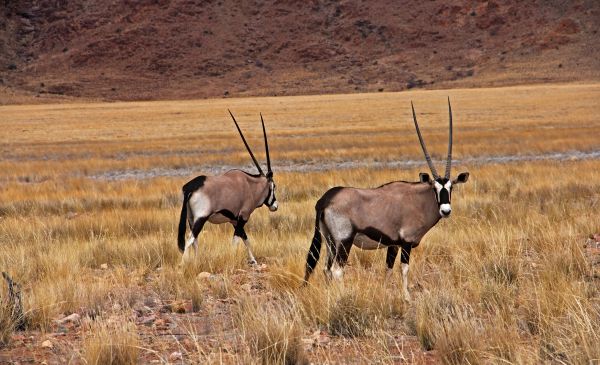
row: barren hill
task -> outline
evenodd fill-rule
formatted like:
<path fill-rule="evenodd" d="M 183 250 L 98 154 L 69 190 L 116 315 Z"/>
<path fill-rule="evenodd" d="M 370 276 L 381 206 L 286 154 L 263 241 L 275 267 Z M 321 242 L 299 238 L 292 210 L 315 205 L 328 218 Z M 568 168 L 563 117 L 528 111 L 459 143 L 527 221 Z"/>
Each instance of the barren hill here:
<path fill-rule="evenodd" d="M 0 7 L 0 83 L 4 91 L 44 97 L 55 95 L 113 100 L 156 99 L 255 95 L 279 95 L 367 91 L 390 91 L 418 87 L 486 86 L 541 82 L 600 81 L 600 3 L 595 0 L 567 1 L 397 1 L 385 0 L 363 1 L 298 1 L 284 0 L 248 1 L 216 0 L 75 1 L 69 0 L 39 1 L 4 1 Z"/>

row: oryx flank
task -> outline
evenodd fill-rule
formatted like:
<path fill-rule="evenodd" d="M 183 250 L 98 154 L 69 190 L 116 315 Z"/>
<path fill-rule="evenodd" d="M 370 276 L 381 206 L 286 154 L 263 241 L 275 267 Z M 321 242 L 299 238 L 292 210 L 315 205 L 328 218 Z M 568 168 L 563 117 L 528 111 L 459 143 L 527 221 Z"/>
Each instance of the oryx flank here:
<path fill-rule="evenodd" d="M 261 120 L 264 138 L 267 163 L 267 173 L 265 174 L 254 156 L 233 114 L 229 112 L 241 137 L 243 142 L 259 172 L 255 175 L 236 169 L 231 170 L 219 176 L 198 176 L 184 185 L 182 189 L 183 195 L 183 203 L 181 211 L 178 234 L 178 246 L 184 257 L 188 247 L 192 244 L 196 255 L 198 244 L 198 236 L 207 221 L 215 224 L 230 223 L 234 226 L 233 244 L 236 245 L 241 238 L 248 250 L 249 264 L 256 264 L 244 227 L 253 211 L 264 204 L 269 207 L 270 211 L 277 211 L 278 205 L 275 196 L 275 185 L 272 172 L 267 138 L 263 119 L 261 113 Z M 186 220 L 191 232 L 189 239 L 185 242 Z"/>
<path fill-rule="evenodd" d="M 318 262 L 323 234 L 327 242 L 327 260 L 325 272 L 327 277 L 331 277 L 334 264 L 333 276 L 341 277 L 351 249 L 353 245 L 363 249 L 374 249 L 387 248 L 387 275 L 391 274 L 397 254 L 401 250 L 401 256 L 404 297 L 410 299 L 407 282 L 411 249 L 418 246 L 424 235 L 442 218 L 448 217 L 451 212 L 451 193 L 454 184 L 465 183 L 470 175 L 466 172 L 458 175 L 456 179 L 450 180 L 452 153 L 452 113 L 449 98 L 449 137 L 448 152 L 445 175 L 443 177 L 438 175 L 424 144 L 413 107 L 412 112 L 416 131 L 427 162 L 433 176 L 433 181 L 427 173 L 420 173 L 420 182 L 395 181 L 372 189 L 363 189 L 348 187 L 335 187 L 326 192 L 316 203 L 315 232 L 306 262 L 305 283 L 308 279 Z"/>

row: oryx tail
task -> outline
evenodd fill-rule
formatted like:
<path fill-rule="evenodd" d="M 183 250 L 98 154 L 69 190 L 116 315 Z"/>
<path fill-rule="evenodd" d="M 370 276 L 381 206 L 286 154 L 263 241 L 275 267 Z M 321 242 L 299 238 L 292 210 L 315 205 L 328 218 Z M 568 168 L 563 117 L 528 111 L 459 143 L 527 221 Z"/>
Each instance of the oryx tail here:
<path fill-rule="evenodd" d="M 306 282 L 316 266 L 320 257 L 320 253 L 322 244 L 322 236 L 325 236 L 325 240 L 329 240 L 330 233 L 327 228 L 326 224 L 324 224 L 325 210 L 329 205 L 334 196 L 343 188 L 339 187 L 334 187 L 325 193 L 317 202 L 315 206 L 316 215 L 315 220 L 315 229 L 312 243 L 307 256 L 305 278 L 305 282 Z"/>
<path fill-rule="evenodd" d="M 310 248 L 307 256 L 305 276 L 305 281 L 308 281 L 308 278 L 316 266 L 320 257 L 320 253 L 322 244 L 322 236 L 320 230 L 320 222 L 322 218 L 323 212 L 318 210 L 317 210 L 316 214 L 315 223 L 315 229 L 314 234 Z"/>
<path fill-rule="evenodd" d="M 191 196 L 196 190 L 203 186 L 206 176 L 198 176 L 184 185 L 182 188 L 183 196 L 183 200 L 178 230 L 178 247 L 181 252 L 184 252 L 185 248 L 185 236 L 187 219 L 188 203 Z"/>

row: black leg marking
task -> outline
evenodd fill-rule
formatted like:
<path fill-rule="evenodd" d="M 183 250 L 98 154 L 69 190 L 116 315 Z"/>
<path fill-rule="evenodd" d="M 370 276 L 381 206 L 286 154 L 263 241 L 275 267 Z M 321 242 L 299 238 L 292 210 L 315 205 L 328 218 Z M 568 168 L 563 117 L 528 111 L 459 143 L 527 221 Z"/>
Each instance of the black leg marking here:
<path fill-rule="evenodd" d="M 412 247 L 412 245 L 410 244 L 403 244 L 402 246 L 401 259 L 401 263 L 405 264 L 409 264 L 410 255 Z"/>
<path fill-rule="evenodd" d="M 242 220 L 243 219 L 238 218 L 235 225 L 234 226 L 234 237 L 237 236 L 243 239 L 243 240 L 247 240 L 247 236 L 245 231 L 244 228 L 246 221 Z"/>
<path fill-rule="evenodd" d="M 191 230 L 193 235 L 194 239 L 198 239 L 197 238 L 203 227 L 208 218 L 203 217 L 199 217 L 194 223 Z"/>
<path fill-rule="evenodd" d="M 336 261 L 340 268 L 344 267 L 348 260 L 350 251 L 352 247 L 354 239 L 354 237 L 350 238 L 342 241 L 336 255 Z"/>
<path fill-rule="evenodd" d="M 399 250 L 399 246 L 391 246 L 387 248 L 386 261 L 386 265 L 389 270 L 393 269 L 397 255 Z"/>

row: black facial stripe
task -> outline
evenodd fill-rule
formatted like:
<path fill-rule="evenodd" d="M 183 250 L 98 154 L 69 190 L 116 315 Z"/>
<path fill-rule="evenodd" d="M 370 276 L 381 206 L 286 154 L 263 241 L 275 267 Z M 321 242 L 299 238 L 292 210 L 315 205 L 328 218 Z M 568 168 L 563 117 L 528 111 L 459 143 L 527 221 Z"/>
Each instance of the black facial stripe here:
<path fill-rule="evenodd" d="M 450 202 L 450 198 L 448 190 L 446 188 L 442 188 L 440 191 L 439 195 L 439 199 L 438 203 L 439 205 L 444 204 L 449 204 Z"/>

